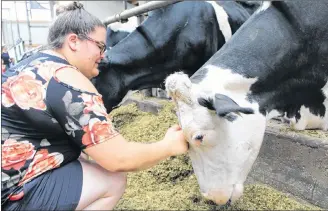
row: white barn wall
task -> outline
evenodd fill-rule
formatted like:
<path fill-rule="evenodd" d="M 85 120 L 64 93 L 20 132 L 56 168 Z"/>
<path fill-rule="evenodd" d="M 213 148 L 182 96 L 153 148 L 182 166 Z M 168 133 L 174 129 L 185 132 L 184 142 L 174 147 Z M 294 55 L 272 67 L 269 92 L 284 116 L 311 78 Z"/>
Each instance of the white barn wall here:
<path fill-rule="evenodd" d="M 123 1 L 80 1 L 84 6 L 86 10 L 97 17 L 101 20 L 103 20 L 110 16 L 124 11 L 124 6 Z M 47 42 L 47 38 L 49 30 L 49 26 L 51 25 L 51 21 L 48 16 L 43 20 L 30 20 L 31 30 L 31 34 L 32 46 L 35 47 L 41 45 L 45 45 Z M 2 19 L 1 34 L 2 32 L 2 44 L 5 44 L 11 46 L 19 39 L 15 18 L 12 11 L 10 20 Z M 25 45 L 29 45 L 29 36 L 27 24 L 26 17 L 26 11 L 22 10 L 25 14 L 19 14 L 19 28 L 21 37 L 25 43 Z M 67 4 L 69 1 L 58 1 L 55 3 L 62 4 Z M 128 9 L 135 6 L 127 3 Z M 36 18 L 35 12 L 32 10 L 33 17 Z M 25 4 L 18 3 L 21 8 Z M 49 15 L 50 17 L 50 11 L 48 10 Z"/>

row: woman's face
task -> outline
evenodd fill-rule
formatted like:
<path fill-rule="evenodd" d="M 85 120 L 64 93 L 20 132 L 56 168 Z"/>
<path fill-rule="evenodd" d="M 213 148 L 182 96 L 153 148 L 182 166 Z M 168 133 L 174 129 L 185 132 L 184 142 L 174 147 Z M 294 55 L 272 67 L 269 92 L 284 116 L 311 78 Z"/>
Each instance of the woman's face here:
<path fill-rule="evenodd" d="M 102 27 L 96 27 L 95 30 L 84 37 L 82 37 L 79 48 L 79 51 L 77 52 L 79 60 L 79 65 L 78 63 L 77 67 L 86 77 L 90 79 L 98 75 L 99 74 L 98 65 L 101 60 L 104 56 L 105 47 L 106 39 L 106 29 Z"/>

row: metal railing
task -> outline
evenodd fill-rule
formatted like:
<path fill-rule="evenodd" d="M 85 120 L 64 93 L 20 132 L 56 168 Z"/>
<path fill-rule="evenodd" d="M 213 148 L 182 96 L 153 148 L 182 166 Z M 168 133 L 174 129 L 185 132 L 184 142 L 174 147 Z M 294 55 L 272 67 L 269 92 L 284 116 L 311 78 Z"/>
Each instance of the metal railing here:
<path fill-rule="evenodd" d="M 15 59 L 15 62 L 18 62 L 21 58 L 25 51 L 25 47 L 24 42 L 22 39 L 18 39 L 20 40 L 17 40 L 15 44 L 7 47 L 8 48 L 8 52 L 10 56 L 10 57 Z"/>
<path fill-rule="evenodd" d="M 111 23 L 117 22 L 121 22 L 125 21 L 130 17 L 139 15 L 145 13 L 149 11 L 163 7 L 182 1 L 183 0 L 172 0 L 168 1 L 151 1 L 141 5 L 124 11 L 118 14 L 112 16 L 103 21 L 104 24 L 107 25 Z"/>

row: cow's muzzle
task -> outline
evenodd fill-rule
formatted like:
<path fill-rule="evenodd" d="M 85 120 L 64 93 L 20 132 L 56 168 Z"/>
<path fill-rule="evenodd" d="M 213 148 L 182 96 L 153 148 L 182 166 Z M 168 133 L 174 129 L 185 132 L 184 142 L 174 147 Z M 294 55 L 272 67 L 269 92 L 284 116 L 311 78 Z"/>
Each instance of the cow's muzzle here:
<path fill-rule="evenodd" d="M 207 199 L 211 200 L 217 204 L 220 205 L 225 205 L 223 206 L 229 205 L 237 200 L 242 196 L 243 192 L 243 185 L 241 184 L 236 184 L 223 188 L 218 188 L 210 190 L 208 193 L 202 193 L 203 196 Z"/>

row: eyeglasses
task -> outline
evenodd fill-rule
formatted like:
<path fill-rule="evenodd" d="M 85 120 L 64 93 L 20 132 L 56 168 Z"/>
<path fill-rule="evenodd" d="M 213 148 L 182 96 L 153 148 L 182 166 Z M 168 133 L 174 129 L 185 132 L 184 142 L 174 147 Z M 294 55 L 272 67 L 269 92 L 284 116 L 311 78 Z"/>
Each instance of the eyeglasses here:
<path fill-rule="evenodd" d="M 105 52 L 106 48 L 106 46 L 103 42 L 97 41 L 85 35 L 80 35 L 80 37 L 82 37 L 86 39 L 95 43 L 100 50 L 100 54 L 103 54 Z"/>

